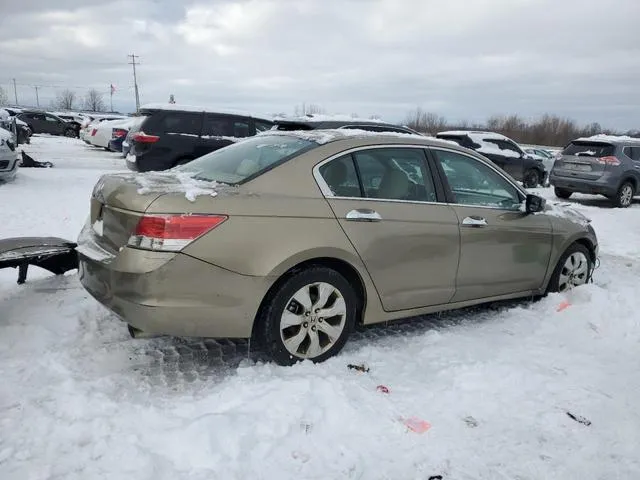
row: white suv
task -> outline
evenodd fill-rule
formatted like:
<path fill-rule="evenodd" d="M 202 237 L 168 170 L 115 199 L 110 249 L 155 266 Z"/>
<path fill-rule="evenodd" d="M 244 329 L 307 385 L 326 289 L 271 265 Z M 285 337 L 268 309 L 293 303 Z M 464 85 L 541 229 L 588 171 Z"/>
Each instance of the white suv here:
<path fill-rule="evenodd" d="M 18 159 L 12 134 L 3 128 L 0 128 L 0 181 L 7 181 L 14 178 L 18 168 Z"/>

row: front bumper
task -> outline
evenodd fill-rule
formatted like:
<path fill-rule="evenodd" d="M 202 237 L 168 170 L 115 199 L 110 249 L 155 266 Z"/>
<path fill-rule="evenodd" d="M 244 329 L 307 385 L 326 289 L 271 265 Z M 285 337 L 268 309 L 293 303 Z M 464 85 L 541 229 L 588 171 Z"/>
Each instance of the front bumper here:
<path fill-rule="evenodd" d="M 94 254 L 94 250 L 80 244 L 78 248 L 80 280 L 85 289 L 97 300 L 127 323 L 146 333 L 162 335 L 225 338 L 250 338 L 255 317 L 262 299 L 270 285 L 267 278 L 241 275 L 204 262 L 184 254 L 145 251 L 126 247 L 111 258 Z"/>
<path fill-rule="evenodd" d="M 16 155 L 12 151 L 12 154 L 8 155 L 0 156 L 0 181 L 8 181 L 13 179 L 16 175 L 19 165 L 19 161 Z"/>

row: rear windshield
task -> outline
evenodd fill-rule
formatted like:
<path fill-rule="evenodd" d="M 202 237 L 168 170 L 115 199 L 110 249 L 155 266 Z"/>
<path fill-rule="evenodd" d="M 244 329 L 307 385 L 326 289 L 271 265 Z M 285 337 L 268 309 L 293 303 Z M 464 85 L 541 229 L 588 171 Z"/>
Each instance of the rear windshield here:
<path fill-rule="evenodd" d="M 563 155 L 572 156 L 580 156 L 601 157 L 614 155 L 615 148 L 612 144 L 597 142 L 580 142 L 576 141 L 567 146 L 562 153 Z"/>
<path fill-rule="evenodd" d="M 234 185 L 255 177 L 288 160 L 312 148 L 317 147 L 316 143 L 298 138 L 279 135 L 275 136 L 262 135 L 243 140 L 231 145 L 208 154 L 175 169 L 177 171 L 195 172 L 197 178 L 207 181 L 216 181 L 222 183 Z"/>

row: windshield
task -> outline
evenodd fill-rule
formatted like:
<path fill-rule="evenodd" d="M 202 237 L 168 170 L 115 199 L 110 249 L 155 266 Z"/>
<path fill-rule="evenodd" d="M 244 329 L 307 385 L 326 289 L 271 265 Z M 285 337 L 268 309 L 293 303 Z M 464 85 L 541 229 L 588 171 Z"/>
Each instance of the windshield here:
<path fill-rule="evenodd" d="M 241 183 L 262 173 L 316 146 L 316 143 L 298 138 L 280 135 L 276 136 L 261 135 L 256 137 L 252 137 L 215 151 L 174 169 L 178 171 L 194 172 L 197 178 L 208 181 L 215 181 L 232 185 Z"/>

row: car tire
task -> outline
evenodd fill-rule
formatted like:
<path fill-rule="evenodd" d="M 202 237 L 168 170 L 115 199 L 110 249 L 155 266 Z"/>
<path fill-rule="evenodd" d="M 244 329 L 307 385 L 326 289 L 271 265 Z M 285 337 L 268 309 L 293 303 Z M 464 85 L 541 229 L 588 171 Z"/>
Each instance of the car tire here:
<path fill-rule="evenodd" d="M 558 262 L 550 280 L 547 291 L 550 292 L 563 292 L 589 282 L 593 267 L 593 262 L 591 254 L 587 247 L 578 243 L 574 243 L 563 253 Z"/>
<path fill-rule="evenodd" d="M 630 206 L 636 193 L 634 185 L 630 181 L 625 181 L 619 188 L 617 193 L 612 199 L 614 206 L 620 208 L 626 208 Z"/>
<path fill-rule="evenodd" d="M 313 266 L 292 274 L 270 291 L 263 305 L 258 319 L 257 340 L 264 345 L 266 353 L 279 365 L 289 366 L 305 359 L 320 363 L 340 352 L 355 324 L 358 300 L 354 289 L 346 279 L 335 270 L 321 266 Z M 323 311 L 330 316 L 321 317 Z"/>
<path fill-rule="evenodd" d="M 573 192 L 572 192 L 568 190 L 557 187 L 554 187 L 554 192 L 555 196 L 561 199 L 566 199 L 570 198 Z"/>
<path fill-rule="evenodd" d="M 539 171 L 535 168 L 531 168 L 524 173 L 523 178 L 523 184 L 525 188 L 536 188 L 540 184 L 541 180 L 541 175 Z"/>
<path fill-rule="evenodd" d="M 70 138 L 76 138 L 77 136 L 75 130 L 71 129 L 67 129 L 64 133 L 64 136 Z"/>

